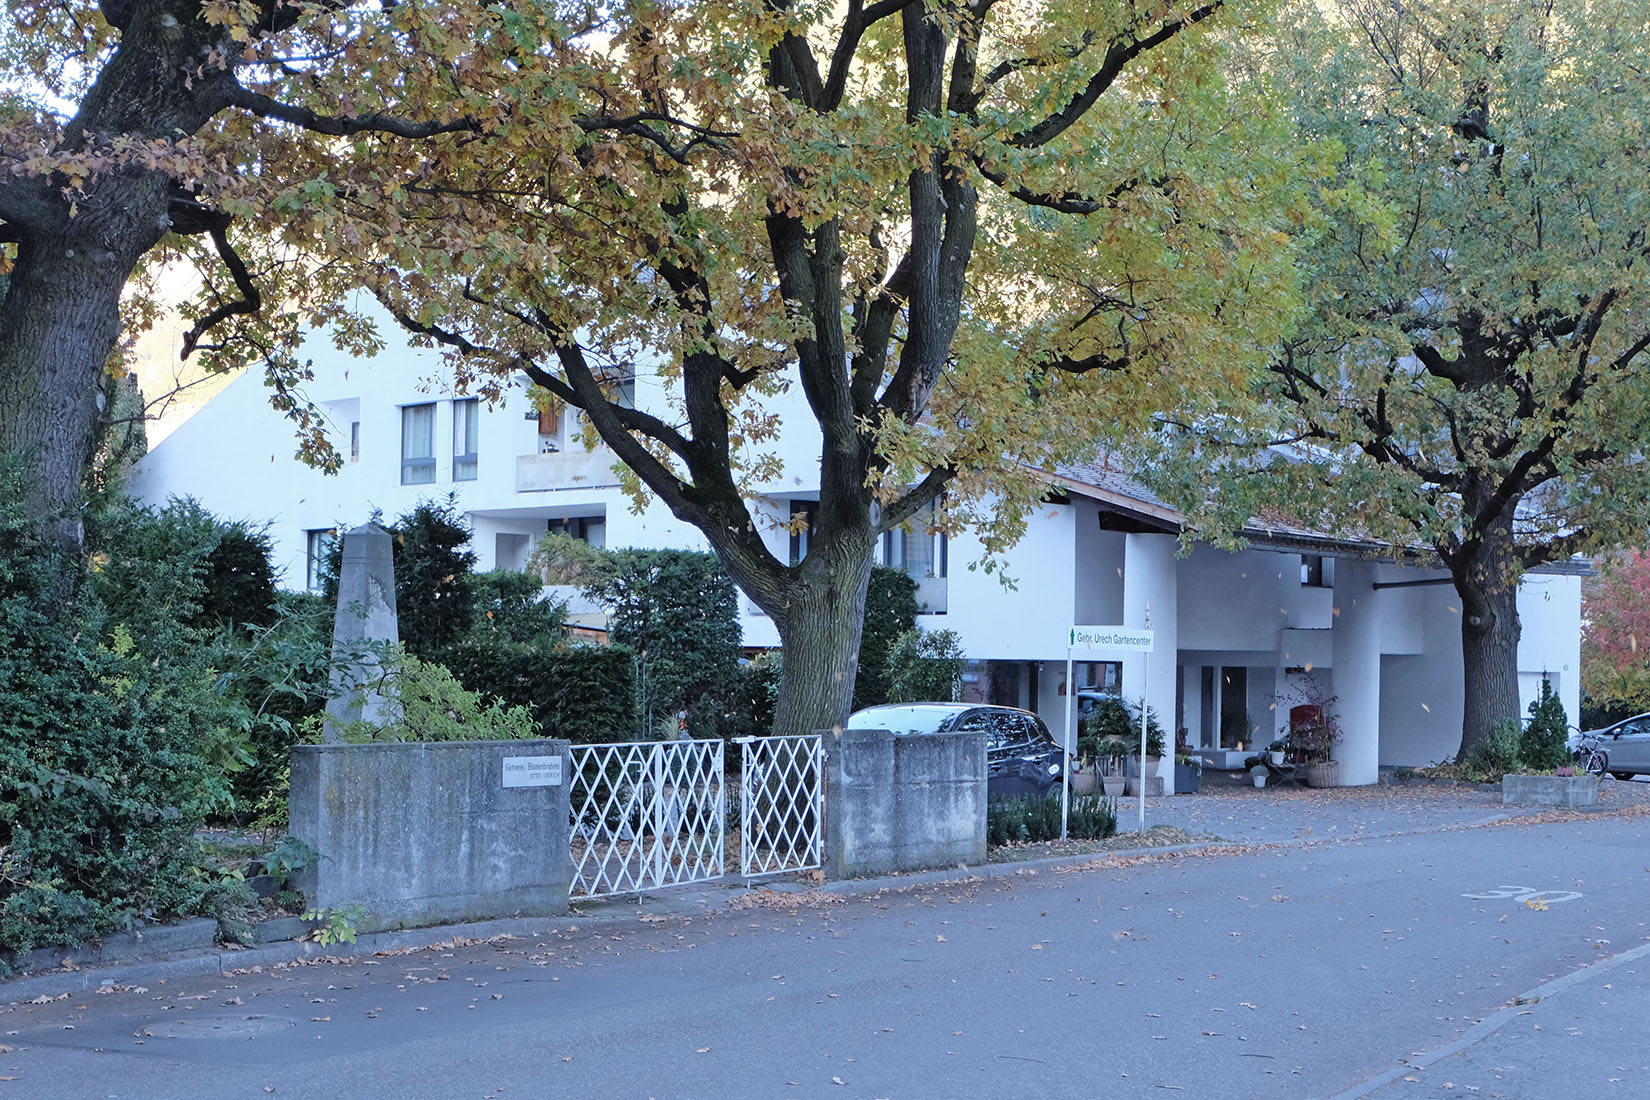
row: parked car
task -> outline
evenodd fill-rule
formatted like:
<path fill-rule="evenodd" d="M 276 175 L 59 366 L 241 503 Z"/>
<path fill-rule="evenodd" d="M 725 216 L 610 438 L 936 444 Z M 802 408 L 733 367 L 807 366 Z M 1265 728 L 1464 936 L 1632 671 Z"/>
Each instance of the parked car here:
<path fill-rule="evenodd" d="M 1113 692 L 1097 688 L 1080 688 L 1076 696 L 1077 716 L 1079 723 L 1095 711 L 1102 703 L 1112 701 L 1120 701 L 1121 697 Z"/>
<path fill-rule="evenodd" d="M 1650 713 L 1633 716 L 1603 728 L 1584 732 L 1569 739 L 1570 750 L 1585 767 L 1596 774 L 1607 772 L 1616 779 L 1627 780 L 1638 774 L 1650 774 Z"/>
<path fill-rule="evenodd" d="M 987 733 L 988 798 L 1028 795 L 1042 797 L 1056 790 L 1063 780 L 1065 752 L 1037 714 L 1016 708 L 996 705 L 956 703 L 918 703 L 877 705 L 852 714 L 845 727 L 849 729 L 889 729 L 897 735 L 915 735 L 982 730 Z"/>

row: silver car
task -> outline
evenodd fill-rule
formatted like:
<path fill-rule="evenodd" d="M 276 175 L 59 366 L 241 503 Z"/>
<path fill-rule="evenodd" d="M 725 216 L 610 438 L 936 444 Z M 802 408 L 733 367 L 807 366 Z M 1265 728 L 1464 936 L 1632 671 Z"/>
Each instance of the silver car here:
<path fill-rule="evenodd" d="M 1638 774 L 1650 774 L 1650 713 L 1633 716 L 1603 728 L 1582 733 L 1575 740 L 1572 749 L 1587 768 L 1596 774 L 1607 772 L 1616 779 L 1627 780 Z"/>
<path fill-rule="evenodd" d="M 1061 764 L 1065 754 L 1037 714 L 1017 708 L 996 705 L 956 703 L 917 703 L 874 706 L 854 713 L 845 724 L 847 729 L 888 729 L 899 735 L 983 731 L 987 734 L 988 798 L 1024 795 L 1043 797 L 1059 788 L 1065 771 Z"/>

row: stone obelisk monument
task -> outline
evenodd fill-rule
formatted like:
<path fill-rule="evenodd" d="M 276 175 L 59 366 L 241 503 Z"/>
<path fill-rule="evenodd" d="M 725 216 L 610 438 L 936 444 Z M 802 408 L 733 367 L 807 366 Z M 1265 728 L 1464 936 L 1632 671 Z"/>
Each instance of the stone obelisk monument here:
<path fill-rule="evenodd" d="M 325 743 L 338 743 L 340 727 L 358 721 L 380 722 L 387 688 L 381 650 L 399 640 L 391 533 L 372 522 L 347 532 L 343 541 L 333 642 L 334 659 L 323 736 Z"/>

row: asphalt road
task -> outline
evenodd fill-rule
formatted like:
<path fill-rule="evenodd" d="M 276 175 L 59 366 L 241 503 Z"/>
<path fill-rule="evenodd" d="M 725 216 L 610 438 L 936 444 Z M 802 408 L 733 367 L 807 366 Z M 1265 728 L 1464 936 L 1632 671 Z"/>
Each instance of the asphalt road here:
<path fill-rule="evenodd" d="M 757 904 L 683 916 L 654 913 L 567 927 L 553 935 L 97 993 L 0 1010 L 0 1098 L 432 1097 L 889 1098 L 1032 1096 L 1406 1098 L 1424 1095 L 1588 1098 L 1650 1096 L 1650 855 L 1643 818 L 1603 817 L 1583 821 L 1254 848 L 1033 873 L 858 897 L 761 895 Z"/>

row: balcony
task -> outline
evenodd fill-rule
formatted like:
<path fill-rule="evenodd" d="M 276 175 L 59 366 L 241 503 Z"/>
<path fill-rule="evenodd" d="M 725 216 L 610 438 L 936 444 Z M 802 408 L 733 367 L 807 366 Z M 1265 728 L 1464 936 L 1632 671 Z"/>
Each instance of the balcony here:
<path fill-rule="evenodd" d="M 611 451 L 604 447 L 589 452 L 581 448 L 547 453 L 520 455 L 516 457 L 515 489 L 520 493 L 561 490 L 616 487 L 619 481 L 612 468 L 616 459 Z"/>

